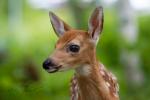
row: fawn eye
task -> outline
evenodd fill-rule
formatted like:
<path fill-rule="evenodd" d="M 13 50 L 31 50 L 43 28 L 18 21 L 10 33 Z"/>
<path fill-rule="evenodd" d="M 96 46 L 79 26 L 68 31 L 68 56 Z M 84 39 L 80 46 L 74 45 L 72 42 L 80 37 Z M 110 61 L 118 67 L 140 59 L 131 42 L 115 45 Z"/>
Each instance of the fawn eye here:
<path fill-rule="evenodd" d="M 78 45 L 72 44 L 74 45 L 70 45 L 68 49 L 69 49 L 69 51 L 76 53 L 80 50 L 80 47 Z"/>

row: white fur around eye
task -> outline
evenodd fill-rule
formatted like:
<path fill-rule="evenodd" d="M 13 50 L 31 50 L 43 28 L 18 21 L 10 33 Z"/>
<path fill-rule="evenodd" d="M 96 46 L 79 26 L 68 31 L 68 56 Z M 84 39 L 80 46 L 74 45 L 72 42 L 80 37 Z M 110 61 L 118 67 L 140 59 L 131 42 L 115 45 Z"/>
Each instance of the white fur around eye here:
<path fill-rule="evenodd" d="M 73 40 L 68 44 L 73 44 L 80 45 L 80 42 L 79 41 L 74 39 L 75 40 Z"/>

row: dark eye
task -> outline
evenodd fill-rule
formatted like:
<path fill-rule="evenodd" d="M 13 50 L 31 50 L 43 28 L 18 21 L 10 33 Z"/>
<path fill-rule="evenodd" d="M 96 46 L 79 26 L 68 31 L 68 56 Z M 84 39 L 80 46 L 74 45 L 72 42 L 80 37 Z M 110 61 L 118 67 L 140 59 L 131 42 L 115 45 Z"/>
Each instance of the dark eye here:
<path fill-rule="evenodd" d="M 76 53 L 80 50 L 80 47 L 77 45 L 70 45 L 68 49 L 69 49 L 69 51 Z"/>

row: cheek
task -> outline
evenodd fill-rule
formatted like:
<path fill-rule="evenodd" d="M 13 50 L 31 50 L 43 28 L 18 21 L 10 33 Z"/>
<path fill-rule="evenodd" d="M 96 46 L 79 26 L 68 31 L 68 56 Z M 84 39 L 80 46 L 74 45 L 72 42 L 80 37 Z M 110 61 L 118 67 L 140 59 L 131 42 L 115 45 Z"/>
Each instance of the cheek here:
<path fill-rule="evenodd" d="M 66 59 L 67 57 L 68 59 L 68 54 L 65 52 L 58 51 L 54 52 L 51 56 L 51 57 L 55 62 L 59 64 L 64 62 Z"/>
<path fill-rule="evenodd" d="M 80 57 L 69 55 L 71 54 L 66 54 L 64 55 L 65 54 L 59 55 L 55 58 L 59 63 L 59 64 L 70 67 L 76 66 L 75 65 L 80 63 L 81 59 L 80 61 Z"/>
<path fill-rule="evenodd" d="M 88 54 L 87 49 L 86 51 L 83 47 L 82 50 L 78 53 L 80 54 L 77 54 L 73 55 L 69 54 L 70 56 L 69 57 L 65 59 L 66 63 L 70 64 L 72 66 L 77 65 L 75 64 L 80 65 L 86 63 L 88 59 L 89 58 L 87 52 Z"/>
<path fill-rule="evenodd" d="M 70 67 L 73 66 L 77 65 L 81 65 L 83 62 L 81 61 L 83 61 L 80 56 L 74 56 L 76 57 L 73 56 L 71 57 L 69 57 L 69 58 L 65 60 L 66 64 L 70 65 Z"/>
<path fill-rule="evenodd" d="M 60 65 L 74 66 L 76 64 L 81 63 L 79 62 L 83 60 L 79 59 L 82 57 L 78 57 L 81 55 L 71 55 L 70 53 L 58 51 L 56 52 L 54 52 L 51 56 L 51 57 L 54 61 L 56 63 Z"/>
<path fill-rule="evenodd" d="M 84 50 L 84 52 L 80 52 L 80 53 L 76 55 L 71 55 L 70 53 L 59 51 L 54 52 L 51 56 L 51 57 L 54 61 L 55 63 L 59 65 L 69 66 L 72 67 L 70 66 L 80 65 L 86 62 L 86 57 L 85 56 L 86 54 Z"/>

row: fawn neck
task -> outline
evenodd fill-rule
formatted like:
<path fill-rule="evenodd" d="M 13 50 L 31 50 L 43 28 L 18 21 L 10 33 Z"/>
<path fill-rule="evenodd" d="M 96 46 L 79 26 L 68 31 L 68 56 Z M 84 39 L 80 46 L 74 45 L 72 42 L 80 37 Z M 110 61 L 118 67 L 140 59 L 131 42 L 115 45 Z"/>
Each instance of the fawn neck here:
<path fill-rule="evenodd" d="M 94 56 L 90 57 L 91 58 L 90 60 L 91 62 L 89 64 L 81 66 L 77 68 L 76 67 L 75 77 L 76 75 L 79 91 L 78 95 L 80 96 L 78 97 L 82 99 L 80 100 L 102 100 L 100 99 L 104 100 L 108 100 L 110 99 L 106 99 L 109 97 L 104 97 L 109 94 L 108 90 L 109 92 L 108 86 L 107 88 L 104 80 L 100 74 L 99 71 L 100 65 L 98 61 L 96 60 L 95 51 L 94 49 Z"/>
<path fill-rule="evenodd" d="M 77 100 L 119 100 L 114 97 L 116 99 L 113 99 L 113 96 L 109 93 L 115 93 L 116 95 L 116 82 L 111 75 L 105 71 L 101 69 L 100 71 L 101 65 L 96 59 L 96 50 L 95 48 L 98 41 L 100 35 L 103 29 L 103 19 L 104 21 L 103 14 L 103 8 L 101 7 L 97 7 L 93 12 L 88 22 L 88 28 L 87 32 L 85 31 L 77 30 L 72 28 L 52 12 L 49 13 L 50 19 L 55 32 L 59 39 L 56 45 L 56 49 L 53 53 L 43 64 L 43 68 L 49 72 L 49 73 L 53 73 L 58 71 L 62 71 L 75 68 L 76 73 L 75 76 L 75 82 L 77 82 L 77 85 L 75 84 L 79 90 L 77 93 L 79 95 L 79 99 Z M 72 88 L 76 91 L 76 87 Z M 105 75 L 103 75 L 103 72 L 105 72 Z M 102 73 L 99 72 L 102 71 Z M 108 82 L 108 87 L 107 85 Z"/>

